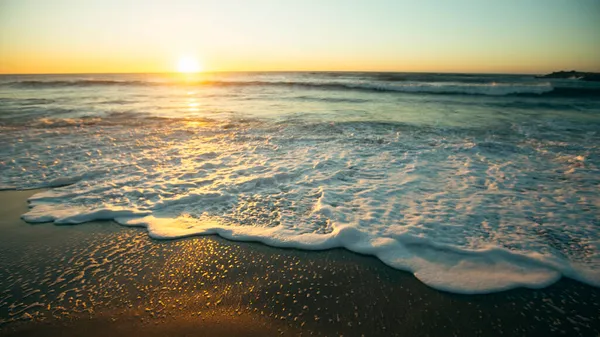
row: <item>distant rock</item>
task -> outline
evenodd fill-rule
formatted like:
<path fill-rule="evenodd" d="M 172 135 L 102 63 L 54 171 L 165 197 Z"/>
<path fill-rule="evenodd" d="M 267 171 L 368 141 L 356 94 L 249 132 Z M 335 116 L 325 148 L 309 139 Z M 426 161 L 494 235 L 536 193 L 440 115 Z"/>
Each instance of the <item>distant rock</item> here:
<path fill-rule="evenodd" d="M 573 71 L 562 71 L 554 72 L 550 74 L 539 76 L 537 77 L 540 78 L 563 79 L 573 79 L 587 81 L 600 81 L 600 73 L 586 72 L 582 72 L 571 70 Z"/>

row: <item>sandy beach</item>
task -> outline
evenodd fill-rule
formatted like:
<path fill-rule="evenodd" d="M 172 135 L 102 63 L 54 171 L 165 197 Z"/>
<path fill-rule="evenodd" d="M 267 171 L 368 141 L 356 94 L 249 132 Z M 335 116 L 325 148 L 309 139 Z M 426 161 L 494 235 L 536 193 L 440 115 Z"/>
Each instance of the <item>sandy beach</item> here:
<path fill-rule="evenodd" d="M 134 335 L 211 336 L 218 335 L 241 336 L 307 335 L 382 336 L 396 335 L 421 336 L 592 336 L 600 333 L 600 290 L 565 278 L 551 287 L 539 290 L 521 289 L 485 295 L 458 295 L 438 291 L 424 285 L 410 274 L 385 266 L 376 258 L 358 255 L 341 249 L 313 252 L 272 248 L 261 244 L 232 242 L 213 236 L 158 241 L 150 239 L 144 230 L 122 227 L 112 222 L 96 222 L 73 226 L 24 223 L 19 217 L 27 208 L 26 199 L 36 191 L 0 192 L 2 207 L 0 211 L 0 334 L 4 336 L 79 336 Z"/>
<path fill-rule="evenodd" d="M 180 0 L 162 1 L 0 0 L 0 336 L 112 336 L 350 336 L 455 337 L 539 336 L 600 337 L 600 47 L 600 1 L 422 1 Z"/>

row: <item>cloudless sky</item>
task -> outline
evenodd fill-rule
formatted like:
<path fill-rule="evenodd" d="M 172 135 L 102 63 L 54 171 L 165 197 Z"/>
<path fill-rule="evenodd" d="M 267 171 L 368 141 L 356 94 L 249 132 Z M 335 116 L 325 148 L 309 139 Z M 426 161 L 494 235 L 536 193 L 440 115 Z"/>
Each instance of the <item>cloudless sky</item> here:
<path fill-rule="evenodd" d="M 178 58 L 185 55 L 198 59 L 208 71 L 280 70 L 353 70 L 378 71 L 481 72 L 541 73 L 564 69 L 569 70 L 600 71 L 600 0 L 355 0 L 97 0 L 0 0 L 0 73 L 164 72 L 176 70 Z"/>

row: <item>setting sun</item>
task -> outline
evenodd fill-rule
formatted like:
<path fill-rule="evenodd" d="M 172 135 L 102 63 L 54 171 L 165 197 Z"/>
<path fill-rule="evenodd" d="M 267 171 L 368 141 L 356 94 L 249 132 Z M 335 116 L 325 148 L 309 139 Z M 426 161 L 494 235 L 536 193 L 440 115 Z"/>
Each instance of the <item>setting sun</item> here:
<path fill-rule="evenodd" d="M 103 336 L 158 334 L 175 337 L 245 335 L 448 336 L 600 336 L 600 57 L 600 0 L 95 0 L 0 0 L 0 253 L 0 336 L 79 336 L 88 331 Z"/>
<path fill-rule="evenodd" d="M 178 61 L 177 68 L 178 72 L 185 73 L 193 73 L 200 72 L 203 70 L 200 64 L 197 59 L 191 57 L 185 56 L 181 57 Z"/>

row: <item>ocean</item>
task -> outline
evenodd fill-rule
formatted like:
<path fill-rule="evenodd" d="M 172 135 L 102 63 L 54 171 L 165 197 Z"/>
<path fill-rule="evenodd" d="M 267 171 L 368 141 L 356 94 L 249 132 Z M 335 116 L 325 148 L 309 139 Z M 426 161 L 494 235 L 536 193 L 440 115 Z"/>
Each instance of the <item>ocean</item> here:
<path fill-rule="evenodd" d="M 413 273 L 420 281 L 436 289 L 467 294 L 495 292 L 519 287 L 542 288 L 566 277 L 600 287 L 600 83 L 519 75 L 318 72 L 274 73 L 29 75 L 0 75 L 0 190 L 42 189 L 29 199 L 30 210 L 21 217 L 31 223 L 79 224 L 95 220 L 112 220 L 124 226 L 145 227 L 152 238 L 164 240 L 211 233 L 235 241 L 255 241 L 276 247 L 321 250 L 339 247 L 378 258 L 388 266 Z"/>

